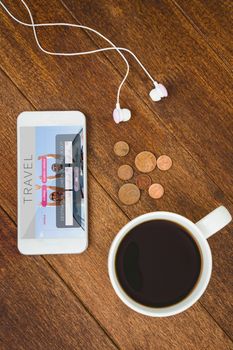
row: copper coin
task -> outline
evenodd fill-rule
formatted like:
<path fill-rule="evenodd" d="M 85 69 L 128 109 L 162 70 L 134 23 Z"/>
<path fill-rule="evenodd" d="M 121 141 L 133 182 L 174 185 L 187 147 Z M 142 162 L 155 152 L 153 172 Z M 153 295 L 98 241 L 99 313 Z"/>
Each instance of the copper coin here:
<path fill-rule="evenodd" d="M 137 203 L 140 198 L 140 191 L 136 185 L 131 183 L 127 183 L 120 187 L 118 194 L 118 196 L 121 202 L 126 205 L 131 205 Z"/>
<path fill-rule="evenodd" d="M 144 190 L 148 189 L 150 186 L 152 181 L 149 175 L 143 174 L 141 174 L 136 177 L 136 185 L 137 185 L 139 189 Z"/>
<path fill-rule="evenodd" d="M 124 141 L 120 141 L 116 143 L 115 142 L 114 149 L 114 153 L 118 156 L 122 157 L 127 155 L 129 151 L 129 145 Z"/>
<path fill-rule="evenodd" d="M 126 164 L 125 165 L 121 165 L 118 169 L 118 173 L 117 171 L 118 177 L 122 180 L 128 180 L 132 178 L 133 176 L 133 168 L 130 166 Z"/>
<path fill-rule="evenodd" d="M 162 185 L 157 183 L 155 183 L 150 186 L 148 191 L 151 198 L 156 199 L 158 199 L 162 197 L 164 193 L 164 189 Z"/>
<path fill-rule="evenodd" d="M 143 173 L 148 173 L 154 170 L 156 166 L 156 159 L 153 153 L 147 151 L 143 151 L 138 154 L 135 159 L 135 164 L 138 170 Z"/>
<path fill-rule="evenodd" d="M 160 156 L 157 160 L 157 165 L 159 169 L 165 171 L 170 169 L 172 165 L 172 160 L 169 156 L 165 155 Z"/>

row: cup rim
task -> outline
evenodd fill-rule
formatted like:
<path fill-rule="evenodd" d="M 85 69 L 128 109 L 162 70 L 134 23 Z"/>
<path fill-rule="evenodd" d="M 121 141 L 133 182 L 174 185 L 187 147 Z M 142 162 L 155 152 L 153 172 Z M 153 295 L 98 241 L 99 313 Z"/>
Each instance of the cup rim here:
<path fill-rule="evenodd" d="M 181 215 L 175 213 L 164 211 L 158 211 L 140 215 L 129 222 L 118 232 L 113 241 L 110 248 L 108 258 L 108 271 L 111 283 L 118 297 L 130 308 L 137 312 L 148 316 L 157 317 L 165 317 L 174 315 L 184 311 L 190 307 L 199 299 L 206 289 L 209 282 L 212 270 L 212 254 L 208 242 L 197 226 L 193 222 Z M 195 240 L 199 247 L 200 252 L 202 256 L 202 267 L 199 278 L 195 286 L 189 295 L 178 303 L 170 306 L 158 308 L 149 307 L 141 304 L 132 299 L 123 289 L 120 284 L 116 275 L 115 264 L 115 259 L 117 250 L 122 239 L 131 229 L 141 223 L 152 220 L 159 220 L 161 219 L 174 222 L 186 228 Z"/>

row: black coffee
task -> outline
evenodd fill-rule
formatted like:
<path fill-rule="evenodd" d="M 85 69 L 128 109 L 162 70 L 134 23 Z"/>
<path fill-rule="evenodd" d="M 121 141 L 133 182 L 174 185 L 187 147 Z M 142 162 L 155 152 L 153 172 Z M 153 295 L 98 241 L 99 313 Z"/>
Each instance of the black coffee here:
<path fill-rule="evenodd" d="M 153 220 L 141 224 L 135 227 L 124 237 L 119 246 L 116 256 L 116 271 L 119 282 L 126 293 L 137 302 L 146 306 L 155 307 L 163 307 L 172 305 L 177 303 L 186 297 L 191 291 L 197 282 L 201 269 L 201 259 L 200 252 L 196 243 L 189 233 L 182 227 L 172 222 L 164 220 Z"/>

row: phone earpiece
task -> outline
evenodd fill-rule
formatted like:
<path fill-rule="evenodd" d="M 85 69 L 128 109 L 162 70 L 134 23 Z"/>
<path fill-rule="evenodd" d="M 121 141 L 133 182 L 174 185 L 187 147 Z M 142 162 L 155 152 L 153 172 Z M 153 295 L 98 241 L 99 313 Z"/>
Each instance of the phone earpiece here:
<path fill-rule="evenodd" d="M 155 87 L 155 88 L 151 90 L 149 94 L 152 100 L 155 101 L 159 101 L 163 98 L 168 96 L 168 94 L 167 90 L 164 85 L 156 82 L 154 83 Z"/>
<path fill-rule="evenodd" d="M 115 123 L 119 124 L 121 122 L 125 122 L 129 120 L 130 120 L 131 116 L 131 111 L 128 109 L 124 108 L 122 109 L 118 103 L 116 106 L 116 107 L 113 112 L 113 118 L 115 122 Z"/>

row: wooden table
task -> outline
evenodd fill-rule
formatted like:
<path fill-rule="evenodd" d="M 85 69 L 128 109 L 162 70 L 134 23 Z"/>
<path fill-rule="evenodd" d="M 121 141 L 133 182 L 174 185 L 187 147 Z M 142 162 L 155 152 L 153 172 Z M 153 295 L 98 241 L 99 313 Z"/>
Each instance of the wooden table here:
<path fill-rule="evenodd" d="M 190 2 L 183 0 L 147 0 L 143 1 L 105 0 L 49 0 L 29 0 L 29 5 L 37 22 L 64 21 L 89 25 L 102 32 L 119 45 L 132 49 L 156 78 L 167 86 L 170 97 L 154 104 L 147 96 L 152 86 L 138 65 L 130 58 L 131 72 L 121 97 L 122 106 L 130 107 L 133 116 L 130 122 L 116 126 L 111 119 L 118 85 L 125 71 L 125 64 L 116 52 L 110 52 L 79 58 L 54 57 L 43 54 L 37 47 L 31 29 L 17 24 L 1 9 L 0 29 L 1 65 L 1 92 L 0 97 L 1 119 L 1 176 L 0 295 L 0 346 L 1 350 L 44 349 L 166 349 L 232 349 L 232 295 L 231 282 L 232 224 L 208 240 L 213 254 L 213 274 L 207 290 L 198 303 L 186 312 L 170 318 L 154 319 L 139 315 L 127 308 L 116 296 L 110 284 L 107 271 L 107 258 L 110 245 L 118 230 L 131 219 L 143 213 L 158 210 L 174 211 L 186 216 L 195 222 L 222 203 L 233 212 L 232 171 L 232 78 L 231 74 L 232 54 L 232 26 L 232 2 L 228 0 L 194 0 Z M 87 117 L 88 135 L 89 224 L 90 241 L 88 250 L 80 255 L 27 257 L 20 255 L 16 246 L 16 119 L 19 113 L 28 110 L 82 110 Z M 156 155 L 169 154 L 175 163 L 169 172 L 154 171 L 152 178 L 164 185 L 166 193 L 161 200 L 152 200 L 144 192 L 138 205 L 124 206 L 118 201 L 117 192 L 121 182 L 116 175 L 117 169 L 124 161 L 113 155 L 113 144 L 121 139 L 127 141 L 132 148 L 126 162 L 132 164 L 137 153 L 143 150 L 153 151 Z M 85 50 L 106 46 L 105 42 L 94 35 L 77 29 L 38 29 L 40 41 L 46 49 L 61 51 Z M 3 0 L 18 18 L 29 23 L 29 18 L 19 1 Z"/>

